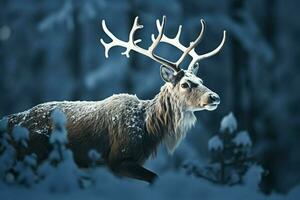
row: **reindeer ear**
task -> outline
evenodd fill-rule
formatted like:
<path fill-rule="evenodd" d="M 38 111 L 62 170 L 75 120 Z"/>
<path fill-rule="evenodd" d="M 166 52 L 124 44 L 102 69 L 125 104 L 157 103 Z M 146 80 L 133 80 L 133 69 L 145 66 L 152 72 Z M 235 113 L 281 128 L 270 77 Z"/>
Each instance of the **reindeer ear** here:
<path fill-rule="evenodd" d="M 163 80 L 166 82 L 174 83 L 176 78 L 175 76 L 175 72 L 174 70 L 163 65 L 161 65 L 160 70 L 160 74 Z"/>

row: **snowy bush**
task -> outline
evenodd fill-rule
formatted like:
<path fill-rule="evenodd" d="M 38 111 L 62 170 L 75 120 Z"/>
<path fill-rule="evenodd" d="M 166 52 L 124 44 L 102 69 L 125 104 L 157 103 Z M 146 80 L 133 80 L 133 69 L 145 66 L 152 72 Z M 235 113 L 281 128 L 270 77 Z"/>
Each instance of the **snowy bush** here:
<path fill-rule="evenodd" d="M 222 119 L 220 127 L 220 132 L 216 135 L 211 138 L 208 143 L 208 148 L 211 153 L 211 160 L 210 164 L 204 167 L 194 166 L 185 166 L 188 172 L 200 177 L 204 178 L 212 182 L 220 184 L 226 184 L 230 185 L 243 183 L 243 178 L 249 168 L 249 167 L 253 165 L 253 157 L 251 151 L 252 142 L 249 135 L 247 131 L 243 131 L 237 132 L 237 121 L 233 113 L 230 113 Z"/>
<path fill-rule="evenodd" d="M 54 165 L 59 162 L 63 160 L 67 156 L 66 153 L 66 145 L 68 141 L 67 138 L 67 131 L 65 127 L 66 122 L 66 118 L 64 114 L 59 110 L 58 111 L 57 109 L 52 112 L 51 117 L 53 122 L 54 128 L 50 137 L 49 141 L 53 148 L 49 156 L 49 158 Z"/>
<path fill-rule="evenodd" d="M 11 142 L 11 138 L 9 134 L 7 132 L 7 122 L 8 122 L 7 118 L 4 118 L 0 120 L 0 179 L 6 179 L 7 174 L 8 176 L 8 172 L 13 166 L 15 161 L 16 153 L 15 149 L 14 148 L 10 143 Z"/>
<path fill-rule="evenodd" d="M 258 190 L 258 186 L 261 180 L 262 176 L 264 172 L 263 168 L 261 166 L 254 164 L 248 169 L 244 176 L 244 182 L 246 186 L 253 189 L 254 190 Z"/>
<path fill-rule="evenodd" d="M 17 144 L 18 145 L 26 148 L 28 144 L 27 143 L 29 139 L 29 133 L 27 129 L 23 127 L 19 126 L 15 126 L 13 129 L 12 134 L 14 140 Z"/>
<path fill-rule="evenodd" d="M 38 178 L 35 172 L 36 171 L 37 163 L 37 157 L 34 153 L 30 155 L 26 155 L 22 161 L 18 161 L 15 166 L 14 168 L 14 172 L 18 174 L 16 181 L 20 184 L 24 185 L 28 187 L 32 186 L 33 184 L 37 182 Z"/>
<path fill-rule="evenodd" d="M 48 159 L 39 167 L 38 172 L 39 176 L 44 179 L 40 185 L 52 192 L 68 192 L 77 188 L 79 188 L 79 182 L 83 174 L 74 161 L 73 154 L 71 150 L 67 149 L 65 145 L 68 143 L 67 136 L 67 131 L 65 127 L 67 120 L 63 112 L 57 109 L 52 112 L 51 117 L 53 122 L 54 128 L 50 137 L 49 141 L 53 148 L 49 155 Z"/>
<path fill-rule="evenodd" d="M 35 170 L 37 165 L 36 158 L 37 158 L 35 154 L 27 155 L 22 158 L 21 155 L 22 155 L 21 151 L 28 147 L 29 134 L 28 130 L 20 126 L 15 126 L 12 131 L 12 139 L 7 132 L 7 126 L 8 120 L 5 118 L 0 121 L 0 174 L 1 178 L 8 183 L 18 183 L 29 187 L 34 184 L 37 180 L 37 176 L 35 174 Z M 12 146 L 13 141 L 16 145 L 17 149 Z"/>

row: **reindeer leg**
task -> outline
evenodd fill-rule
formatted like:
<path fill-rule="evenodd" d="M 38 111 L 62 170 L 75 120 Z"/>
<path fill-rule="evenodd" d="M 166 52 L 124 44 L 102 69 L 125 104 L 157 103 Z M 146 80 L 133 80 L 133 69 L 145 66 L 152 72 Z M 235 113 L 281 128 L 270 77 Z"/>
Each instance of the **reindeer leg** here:
<path fill-rule="evenodd" d="M 123 161 L 113 168 L 113 171 L 119 175 L 128 177 L 140 180 L 145 181 L 151 184 L 158 178 L 157 174 L 156 174 L 149 170 L 145 168 L 134 162 L 130 161 Z"/>

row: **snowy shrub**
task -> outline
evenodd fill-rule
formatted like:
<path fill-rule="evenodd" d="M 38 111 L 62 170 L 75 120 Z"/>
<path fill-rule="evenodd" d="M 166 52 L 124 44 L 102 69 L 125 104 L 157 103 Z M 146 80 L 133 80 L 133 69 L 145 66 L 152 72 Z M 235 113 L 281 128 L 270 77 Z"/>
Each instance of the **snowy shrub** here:
<path fill-rule="evenodd" d="M 38 178 L 35 172 L 36 171 L 37 163 L 37 157 L 34 153 L 30 155 L 26 155 L 22 161 L 18 161 L 15 166 L 14 169 L 14 171 L 18 174 L 17 179 L 16 181 L 20 184 L 24 185 L 28 187 L 32 186 L 38 179 Z"/>
<path fill-rule="evenodd" d="M 16 145 L 16 156 L 12 157 L 11 157 L 13 164 L 11 167 L 10 171 L 5 178 L 7 182 L 13 183 L 14 182 L 29 187 L 33 185 L 38 180 L 37 177 L 36 173 L 37 163 L 37 158 L 36 154 L 26 155 L 25 156 L 22 154 L 28 146 L 29 135 L 29 131 L 25 128 L 20 126 L 15 126 L 12 131 L 13 142 L 14 141 Z"/>
<path fill-rule="evenodd" d="M 258 165 L 254 164 L 249 168 L 244 176 L 244 182 L 246 186 L 252 189 L 257 190 L 263 174 L 264 174 L 264 171 L 262 167 Z"/>
<path fill-rule="evenodd" d="M 51 117 L 53 122 L 54 128 L 51 134 L 49 141 L 53 148 L 49 155 L 48 159 L 40 166 L 39 165 L 38 173 L 41 178 L 44 179 L 40 185 L 45 187 L 52 192 L 57 192 L 59 193 L 64 192 L 68 192 L 75 189 L 79 189 L 79 182 L 83 174 L 74 161 L 73 154 L 71 150 L 67 149 L 65 145 L 68 143 L 67 136 L 67 131 L 65 125 L 67 121 L 65 116 L 63 112 L 57 109 L 52 112 Z"/>
<path fill-rule="evenodd" d="M 18 183 L 22 185 L 29 186 L 33 185 L 37 180 L 37 176 L 35 174 L 35 170 L 37 165 L 36 158 L 37 158 L 35 154 L 27 155 L 23 158 L 17 154 L 28 146 L 29 134 L 27 129 L 19 126 L 15 126 L 12 131 L 12 139 L 7 132 L 7 126 L 8 120 L 5 118 L 0 121 L 0 174 L 1 178 L 8 183 Z M 16 143 L 17 150 L 11 145 L 12 141 Z"/>
<path fill-rule="evenodd" d="M 7 118 L 4 118 L 0 120 L 0 179 L 5 179 L 7 178 L 8 172 L 13 166 L 15 161 L 16 153 L 15 149 L 14 148 L 10 143 L 11 139 L 10 135 L 7 132 L 7 125 L 8 121 Z"/>
<path fill-rule="evenodd" d="M 253 165 L 253 157 L 251 153 L 252 142 L 249 135 L 247 131 L 241 131 L 237 132 L 237 121 L 232 112 L 222 119 L 220 127 L 220 132 L 216 135 L 211 138 L 208 143 L 208 148 L 211 153 L 211 160 L 210 164 L 204 167 L 194 166 L 196 165 L 189 166 L 185 166 L 187 172 L 206 179 L 212 182 L 220 184 L 226 184 L 230 185 L 243 183 L 243 177 L 247 172 L 249 168 Z"/>
<path fill-rule="evenodd" d="M 66 118 L 64 114 L 59 110 L 58 111 L 57 109 L 52 112 L 51 117 L 53 122 L 54 128 L 50 137 L 49 141 L 53 148 L 49 156 L 50 161 L 55 165 L 61 161 L 67 156 L 67 152 L 65 144 L 66 145 L 68 141 L 67 138 L 67 131 L 65 127 L 66 122 Z"/>
<path fill-rule="evenodd" d="M 18 144 L 16 145 L 24 147 L 26 148 L 28 145 L 27 143 L 29 139 L 29 131 L 27 129 L 20 126 L 15 126 L 13 129 L 12 134 L 14 141 Z"/>
<path fill-rule="evenodd" d="M 43 178 L 43 180 L 40 184 L 42 187 L 51 192 L 60 193 L 71 192 L 69 191 L 75 190 L 79 188 L 79 182 L 83 174 L 77 166 L 75 162 L 74 161 L 72 152 L 69 150 L 65 150 L 63 154 L 63 158 L 64 159 L 59 162 L 56 161 L 54 162 L 50 158 L 41 165 L 38 170 L 38 174 Z M 55 166 L 53 163 L 56 163 Z"/>

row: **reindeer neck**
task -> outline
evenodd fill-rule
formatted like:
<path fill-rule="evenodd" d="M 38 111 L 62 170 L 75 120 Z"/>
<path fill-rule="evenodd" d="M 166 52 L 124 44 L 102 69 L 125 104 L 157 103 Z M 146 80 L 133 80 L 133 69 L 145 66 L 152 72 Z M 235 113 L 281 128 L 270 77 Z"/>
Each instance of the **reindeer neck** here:
<path fill-rule="evenodd" d="M 187 131 L 192 127 L 196 120 L 196 119 L 193 113 L 194 112 L 186 111 L 182 105 L 179 99 L 176 95 L 172 93 L 172 86 L 166 84 L 161 88 L 160 93 L 155 96 L 155 98 L 149 101 L 149 104 L 146 110 L 146 127 L 149 134 L 153 134 L 163 139 L 170 153 L 174 153 L 173 152 L 180 142 L 185 136 Z"/>

